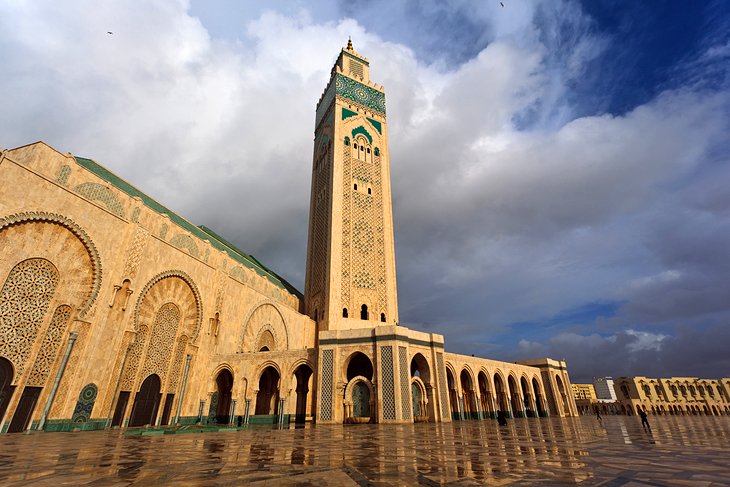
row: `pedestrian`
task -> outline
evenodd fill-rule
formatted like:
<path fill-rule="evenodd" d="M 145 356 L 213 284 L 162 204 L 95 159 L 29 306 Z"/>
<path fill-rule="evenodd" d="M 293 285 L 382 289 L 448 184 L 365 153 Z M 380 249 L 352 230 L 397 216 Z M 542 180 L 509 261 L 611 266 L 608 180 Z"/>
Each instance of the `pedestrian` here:
<path fill-rule="evenodd" d="M 506 414 L 505 412 L 500 410 L 497 415 L 498 423 L 501 426 L 506 426 L 507 424 Z"/>
<path fill-rule="evenodd" d="M 598 406 L 595 406 L 595 409 L 597 420 L 602 421 L 602 416 L 601 418 L 600 410 Z"/>
<path fill-rule="evenodd" d="M 641 422 L 642 426 L 645 430 L 651 431 L 651 429 L 648 420 L 646 411 L 639 407 L 637 408 L 638 412 L 638 413 L 641 418 Z"/>

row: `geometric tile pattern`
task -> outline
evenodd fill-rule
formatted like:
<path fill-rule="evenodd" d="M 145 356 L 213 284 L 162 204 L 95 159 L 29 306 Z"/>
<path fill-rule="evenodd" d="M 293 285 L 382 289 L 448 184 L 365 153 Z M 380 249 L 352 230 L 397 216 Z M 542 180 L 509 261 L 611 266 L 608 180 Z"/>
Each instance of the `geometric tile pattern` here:
<path fill-rule="evenodd" d="M 393 346 L 380 346 L 380 359 L 382 387 L 383 415 L 383 419 L 392 420 L 396 419 L 394 385 Z"/>
<path fill-rule="evenodd" d="M 72 418 L 72 422 L 85 422 L 89 421 L 98 392 L 98 387 L 92 383 L 86 385 L 82 390 L 79 395 L 78 401 L 74 410 Z"/>
<path fill-rule="evenodd" d="M 335 80 L 335 94 L 339 96 L 371 110 L 375 111 L 382 115 L 386 115 L 385 98 L 385 94 L 366 85 L 358 82 L 346 76 L 337 73 Z"/>
<path fill-rule="evenodd" d="M 322 421 L 329 421 L 332 419 L 333 399 L 332 395 L 333 379 L 333 366 L 334 350 L 329 349 L 322 352 L 322 366 L 321 393 L 322 403 L 320 409 Z"/>
<path fill-rule="evenodd" d="M 28 379 L 27 385 L 32 386 L 43 387 L 50 373 L 52 367 L 55 361 L 67 326 L 71 315 L 71 307 L 65 305 L 61 305 L 56 309 L 49 325 L 47 329 L 32 370 Z"/>
<path fill-rule="evenodd" d="M 11 270 L 0 292 L 0 354 L 12 362 L 15 371 L 14 382 L 18 380 L 23 374 L 29 354 L 33 347 L 59 280 L 58 270 L 46 259 L 34 258 L 20 262 Z"/>
<path fill-rule="evenodd" d="M 398 347 L 399 356 L 400 380 L 401 395 L 402 415 L 403 419 L 411 419 L 411 400 L 409 396 L 410 390 L 409 370 L 407 358 L 407 352 L 406 347 Z"/>

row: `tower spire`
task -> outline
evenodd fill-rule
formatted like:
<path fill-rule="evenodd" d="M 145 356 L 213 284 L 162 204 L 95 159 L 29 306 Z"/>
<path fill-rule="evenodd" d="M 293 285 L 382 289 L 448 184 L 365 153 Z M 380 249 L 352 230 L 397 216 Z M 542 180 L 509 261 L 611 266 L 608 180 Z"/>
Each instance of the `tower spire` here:
<path fill-rule="evenodd" d="M 352 43 L 351 38 L 352 37 L 348 36 L 348 43 L 346 49 L 350 51 L 354 51 L 354 48 Z"/>

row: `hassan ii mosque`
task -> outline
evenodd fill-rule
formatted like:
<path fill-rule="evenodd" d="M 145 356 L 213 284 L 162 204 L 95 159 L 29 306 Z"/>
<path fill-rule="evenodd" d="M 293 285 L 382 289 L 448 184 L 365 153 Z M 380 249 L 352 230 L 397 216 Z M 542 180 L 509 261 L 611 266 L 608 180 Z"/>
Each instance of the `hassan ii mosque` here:
<path fill-rule="evenodd" d="M 42 142 L 0 152 L 0 432 L 18 432 L 30 429 L 58 431 L 201 423 L 400 423 L 491 419 L 501 412 L 513 417 L 578 415 L 565 362 L 545 358 L 508 363 L 446 352 L 443 336 L 399 327 L 385 95 L 383 88 L 369 80 L 369 62 L 349 45 L 340 52 L 316 109 L 305 288 L 300 292 L 268 268 L 205 226 L 196 226 L 92 160 L 61 153 Z"/>

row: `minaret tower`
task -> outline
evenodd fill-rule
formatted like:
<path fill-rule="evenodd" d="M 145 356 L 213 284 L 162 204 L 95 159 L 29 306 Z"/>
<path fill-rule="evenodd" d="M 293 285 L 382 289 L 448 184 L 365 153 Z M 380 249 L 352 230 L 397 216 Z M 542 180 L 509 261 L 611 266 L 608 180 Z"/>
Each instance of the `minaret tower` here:
<path fill-rule="evenodd" d="M 318 322 L 320 331 L 365 328 L 397 324 L 398 318 L 387 126 L 384 88 L 369 81 L 369 61 L 355 51 L 349 40 L 347 47 L 342 49 L 332 70 L 330 80 L 317 106 L 313 157 L 305 300 L 306 313 Z"/>

